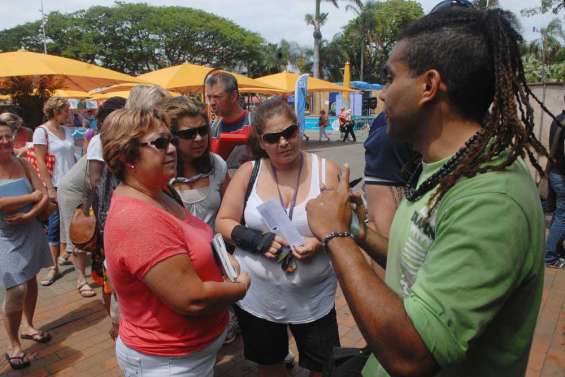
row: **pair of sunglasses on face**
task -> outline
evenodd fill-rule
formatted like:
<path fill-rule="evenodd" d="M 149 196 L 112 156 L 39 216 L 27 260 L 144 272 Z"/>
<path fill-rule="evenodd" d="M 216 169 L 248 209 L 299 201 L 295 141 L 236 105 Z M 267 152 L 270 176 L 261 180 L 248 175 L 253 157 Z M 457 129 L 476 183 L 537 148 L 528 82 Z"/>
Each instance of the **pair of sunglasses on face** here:
<path fill-rule="evenodd" d="M 196 128 L 187 129 L 175 132 L 175 136 L 182 139 L 187 140 L 191 140 L 195 139 L 197 134 L 203 137 L 209 134 L 209 127 L 208 125 L 204 125 Z"/>
<path fill-rule="evenodd" d="M 163 135 L 151 141 L 147 142 L 140 143 L 141 146 L 149 146 L 154 148 L 160 151 L 165 152 L 167 151 L 170 144 L 172 144 L 175 146 L 179 145 L 178 144 L 178 138 L 174 136 L 170 135 Z"/>
<path fill-rule="evenodd" d="M 281 137 L 283 137 L 287 140 L 293 138 L 297 135 L 298 131 L 298 126 L 294 124 L 289 126 L 285 129 L 279 132 L 270 133 L 266 133 L 261 136 L 264 142 L 270 144 L 274 144 L 278 143 Z"/>

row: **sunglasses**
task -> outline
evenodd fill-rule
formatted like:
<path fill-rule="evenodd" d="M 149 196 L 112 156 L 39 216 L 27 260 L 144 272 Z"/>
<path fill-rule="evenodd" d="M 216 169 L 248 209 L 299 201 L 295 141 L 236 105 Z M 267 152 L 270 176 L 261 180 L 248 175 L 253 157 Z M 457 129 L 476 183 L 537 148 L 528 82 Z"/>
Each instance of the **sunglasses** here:
<path fill-rule="evenodd" d="M 152 141 L 148 142 L 140 143 L 141 146 L 150 146 L 160 151 L 166 152 L 170 144 L 173 144 L 175 147 L 178 143 L 178 139 L 177 138 L 170 135 L 166 136 L 162 136 Z"/>
<path fill-rule="evenodd" d="M 430 14 L 455 6 L 463 7 L 468 8 L 473 8 L 474 6 L 471 1 L 465 0 L 444 0 L 437 4 L 430 12 Z"/>
<path fill-rule="evenodd" d="M 267 143 L 269 144 L 273 144 L 278 143 L 281 137 L 283 137 L 287 140 L 288 140 L 295 137 L 298 131 L 298 126 L 293 124 L 293 125 L 288 126 L 287 128 L 282 131 L 273 133 L 267 133 L 262 135 L 262 140 Z"/>
<path fill-rule="evenodd" d="M 187 140 L 191 140 L 195 139 L 196 135 L 197 134 L 203 137 L 209 134 L 209 127 L 210 126 L 206 125 L 200 127 L 183 130 L 175 132 L 175 136 L 179 138 Z"/>

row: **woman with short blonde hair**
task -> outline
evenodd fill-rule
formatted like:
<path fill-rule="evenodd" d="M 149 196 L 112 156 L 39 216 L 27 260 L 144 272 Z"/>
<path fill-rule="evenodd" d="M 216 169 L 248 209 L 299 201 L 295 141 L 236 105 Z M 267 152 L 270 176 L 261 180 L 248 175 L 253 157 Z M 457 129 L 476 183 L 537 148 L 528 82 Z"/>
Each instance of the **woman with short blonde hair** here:
<path fill-rule="evenodd" d="M 61 179 L 72 168 L 76 161 L 73 134 L 74 128 L 62 126 L 67 121 L 70 107 L 66 99 L 59 97 L 51 97 L 45 102 L 43 110 L 48 121 L 36 128 L 33 134 L 33 141 L 37 162 L 40 177 L 47 189 L 49 198 L 52 202 L 57 202 L 57 188 Z M 60 215 L 57 209 L 48 219 L 48 239 L 54 264 L 49 270 L 45 279 L 41 281 L 41 285 L 48 286 L 60 277 L 59 270 L 59 264 L 66 263 L 67 257 L 65 243 L 61 242 Z M 50 175 L 45 162 L 47 154 L 55 155 L 55 163 L 52 176 Z M 60 256 L 62 251 L 66 256 Z"/>

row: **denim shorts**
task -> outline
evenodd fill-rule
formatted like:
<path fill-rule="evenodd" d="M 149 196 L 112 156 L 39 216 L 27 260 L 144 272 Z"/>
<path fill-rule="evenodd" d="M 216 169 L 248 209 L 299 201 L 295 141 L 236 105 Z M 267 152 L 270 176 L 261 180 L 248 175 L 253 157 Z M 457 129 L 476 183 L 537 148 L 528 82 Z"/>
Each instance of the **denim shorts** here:
<path fill-rule="evenodd" d="M 115 350 L 118 363 L 125 377 L 141 376 L 148 377 L 213 377 L 217 354 L 223 343 L 226 335 L 226 330 L 220 336 L 205 348 L 201 350 L 182 357 L 170 357 L 147 355 L 139 352 L 129 347 L 123 343 L 119 337 L 116 340 Z"/>
<path fill-rule="evenodd" d="M 59 210 L 57 209 L 49 216 L 48 221 L 48 241 L 49 245 L 60 245 L 60 219 Z"/>

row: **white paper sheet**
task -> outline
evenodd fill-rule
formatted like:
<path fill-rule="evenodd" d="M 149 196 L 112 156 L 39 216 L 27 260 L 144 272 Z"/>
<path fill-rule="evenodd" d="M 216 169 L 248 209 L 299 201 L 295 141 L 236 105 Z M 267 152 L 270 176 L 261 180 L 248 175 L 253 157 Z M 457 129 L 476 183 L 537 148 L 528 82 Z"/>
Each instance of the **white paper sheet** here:
<path fill-rule="evenodd" d="M 304 244 L 304 239 L 303 237 L 292 223 L 278 200 L 271 200 L 264 203 L 257 207 L 258 212 L 261 214 L 266 225 L 269 227 L 270 231 L 281 236 L 292 246 L 300 246 Z"/>

